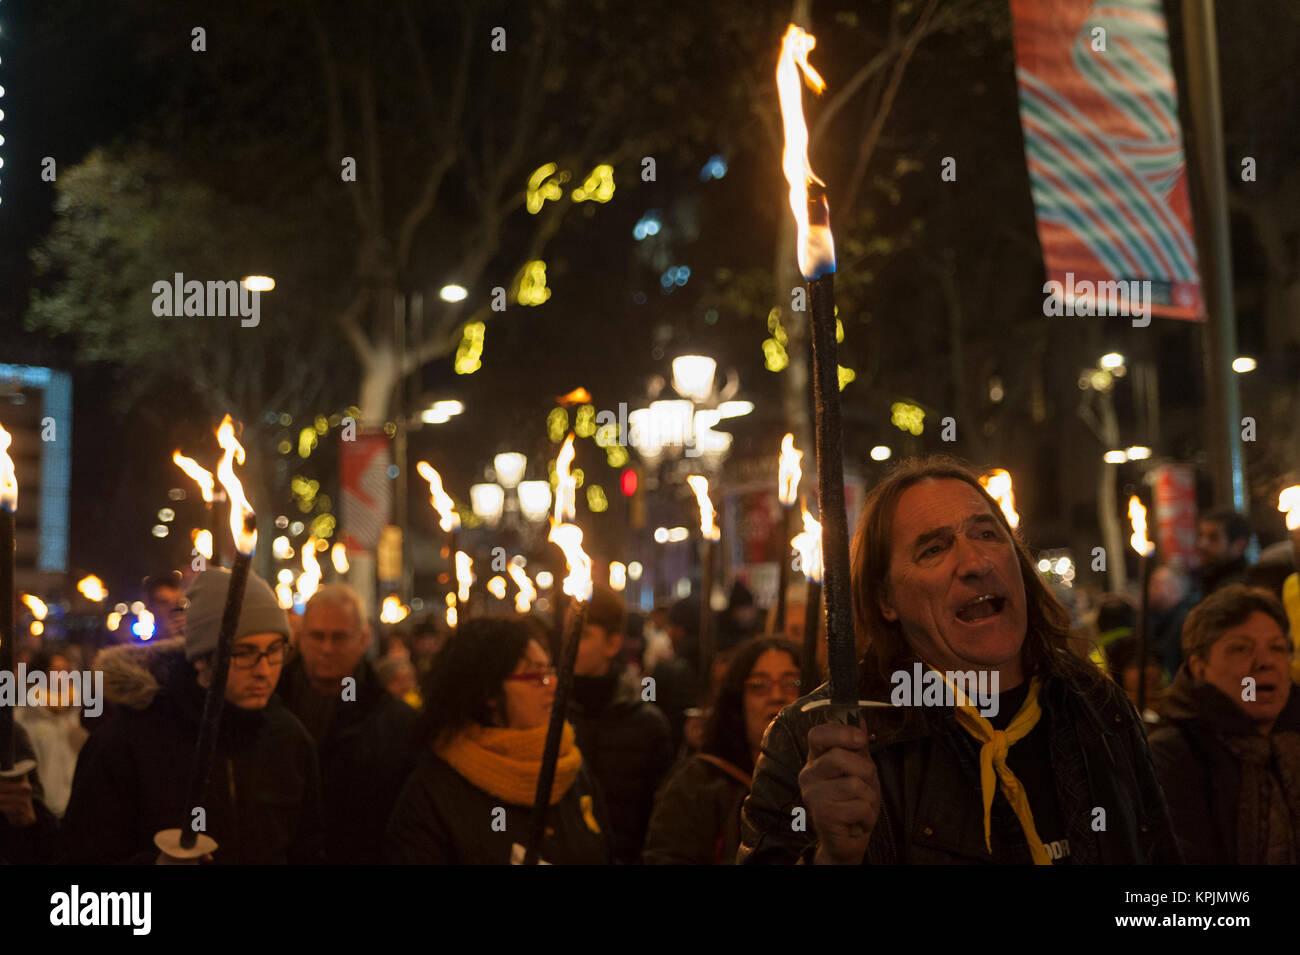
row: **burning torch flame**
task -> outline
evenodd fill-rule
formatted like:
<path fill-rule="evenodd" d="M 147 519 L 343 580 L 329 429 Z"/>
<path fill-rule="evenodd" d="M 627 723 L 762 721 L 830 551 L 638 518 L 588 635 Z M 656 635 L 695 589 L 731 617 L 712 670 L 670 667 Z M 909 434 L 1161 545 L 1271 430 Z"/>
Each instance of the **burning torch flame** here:
<path fill-rule="evenodd" d="M 458 598 L 461 603 L 468 601 L 470 597 L 470 587 L 476 579 L 472 571 L 473 562 L 471 556 L 462 551 L 457 551 L 455 556 L 456 574 L 458 589 Z"/>
<path fill-rule="evenodd" d="M 779 463 L 779 493 L 780 503 L 786 507 L 792 506 L 797 499 L 797 491 L 802 473 L 800 463 L 803 453 L 794 447 L 792 433 L 787 433 L 782 442 Z"/>
<path fill-rule="evenodd" d="M 537 591 L 524 569 L 514 558 L 507 566 L 507 570 L 518 589 L 515 600 L 515 608 L 517 613 L 525 613 L 529 612 L 532 602 L 537 597 Z"/>
<path fill-rule="evenodd" d="M 986 490 L 998 503 L 1011 528 L 1017 529 L 1019 521 L 1019 516 L 1016 510 L 1011 476 L 1005 469 L 994 469 L 979 478 L 980 483 Z"/>
<path fill-rule="evenodd" d="M 22 602 L 28 607 L 35 619 L 40 620 L 44 620 L 47 613 L 47 606 L 41 599 L 31 594 L 23 593 L 21 597 Z"/>
<path fill-rule="evenodd" d="M 1137 495 L 1132 495 L 1129 500 L 1128 515 L 1133 528 L 1133 532 L 1130 538 L 1130 544 L 1139 555 L 1148 556 L 1154 551 L 1154 545 L 1147 537 L 1147 512 Z"/>
<path fill-rule="evenodd" d="M 403 605 L 396 594 L 390 594 L 384 598 L 381 608 L 380 617 L 381 622 L 388 624 L 395 624 L 404 619 L 409 613 L 409 608 Z"/>
<path fill-rule="evenodd" d="M 819 94 L 825 89 L 825 83 L 808 61 L 808 55 L 815 45 L 815 38 L 791 23 L 784 37 L 776 75 L 785 139 L 783 170 L 790 187 L 790 203 L 798 228 L 798 258 L 800 270 L 806 280 L 812 281 L 835 270 L 835 257 L 824 184 L 813 172 L 808 156 L 809 136 L 804 118 L 799 75 L 801 71 L 809 87 Z M 813 197 L 809 197 L 809 185 L 816 186 Z"/>
<path fill-rule="evenodd" d="M 12 441 L 12 436 L 0 425 L 0 508 L 12 513 L 16 511 L 18 489 L 14 462 L 8 453 L 8 449 Z"/>
<path fill-rule="evenodd" d="M 296 583 L 297 589 L 304 601 L 312 597 L 318 588 L 322 575 L 322 569 L 316 556 L 317 546 L 317 539 L 313 536 L 309 536 L 308 541 L 301 547 L 301 558 L 304 572 L 298 576 Z"/>
<path fill-rule="evenodd" d="M 431 504 L 439 516 L 441 529 L 445 532 L 450 532 L 459 528 L 460 520 L 454 509 L 454 500 L 445 492 L 439 473 L 427 462 L 422 461 L 417 463 L 417 472 L 430 484 Z"/>
<path fill-rule="evenodd" d="M 213 554 L 213 535 L 208 529 L 196 529 L 192 531 L 192 539 L 195 551 L 206 559 L 211 561 Z"/>
<path fill-rule="evenodd" d="M 88 575 L 80 580 L 77 584 L 78 591 L 88 599 L 97 602 L 101 602 L 107 598 L 108 593 L 101 579 L 94 575 Z"/>
<path fill-rule="evenodd" d="M 346 545 L 340 542 L 334 544 L 331 550 L 331 558 L 336 572 L 340 574 L 346 574 L 349 570 L 349 563 L 346 552 Z"/>
<path fill-rule="evenodd" d="M 706 477 L 699 475 L 692 475 L 687 477 L 687 481 L 696 496 L 700 511 L 700 526 L 703 537 L 707 540 L 716 541 L 720 536 L 720 531 L 714 522 L 716 512 L 708 496 L 708 481 Z"/>
<path fill-rule="evenodd" d="M 821 583 L 823 576 L 822 533 L 821 524 L 811 516 L 806 507 L 801 504 L 804 530 L 791 539 L 791 548 L 799 554 L 801 568 L 808 580 Z"/>
<path fill-rule="evenodd" d="M 554 523 L 558 525 L 573 519 L 576 513 L 576 478 L 570 472 L 570 467 L 575 457 L 574 442 L 574 435 L 570 432 L 557 455 L 556 464 L 557 483 L 555 497 Z"/>
<path fill-rule="evenodd" d="M 584 387 L 579 387 L 564 395 L 559 396 L 555 399 L 558 404 L 567 407 L 577 404 L 582 404 L 589 403 L 593 400 L 590 394 Z"/>
<path fill-rule="evenodd" d="M 209 504 L 213 501 L 215 484 L 212 473 L 203 468 L 193 459 L 183 455 L 176 449 L 173 453 L 173 462 L 188 476 L 198 484 L 204 501 Z M 241 453 L 240 462 L 242 464 L 243 458 Z"/>
<path fill-rule="evenodd" d="M 227 413 L 217 431 L 217 440 L 224 453 L 217 470 L 217 476 L 231 503 L 230 524 L 237 551 L 244 557 L 251 556 L 255 549 L 257 536 L 255 514 L 244 493 L 242 484 L 234 472 L 234 463 L 244 464 L 245 451 L 236 438 L 232 417 Z"/>
<path fill-rule="evenodd" d="M 591 600 L 593 588 L 591 560 L 581 548 L 583 536 L 581 529 L 575 524 L 554 524 L 551 529 L 548 540 L 560 547 L 564 554 L 569 571 L 562 584 L 564 593 L 582 602 Z"/>
<path fill-rule="evenodd" d="M 1279 497 L 1278 510 L 1286 515 L 1286 524 L 1288 531 L 1300 530 L 1300 485 L 1294 485 L 1281 491 Z"/>

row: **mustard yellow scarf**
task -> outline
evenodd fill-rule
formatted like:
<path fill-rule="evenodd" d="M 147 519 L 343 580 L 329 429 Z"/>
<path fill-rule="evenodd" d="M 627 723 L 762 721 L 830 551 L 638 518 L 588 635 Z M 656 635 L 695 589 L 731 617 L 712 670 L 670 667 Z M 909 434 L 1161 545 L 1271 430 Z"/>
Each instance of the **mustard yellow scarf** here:
<path fill-rule="evenodd" d="M 1035 727 L 1041 716 L 1038 698 L 1040 683 L 1038 677 L 1033 677 L 1025 700 L 1005 731 L 997 729 L 968 702 L 960 690 L 953 688 L 957 695 L 956 718 L 959 725 L 982 744 L 980 751 L 980 766 L 986 848 L 991 854 L 991 810 L 996 784 L 1006 797 L 1022 827 L 1035 865 L 1052 865 L 1051 858 L 1036 831 L 1027 795 L 1022 785 L 1006 763 L 1010 746 L 1027 736 Z"/>
<path fill-rule="evenodd" d="M 450 740 L 434 747 L 436 754 L 473 785 L 511 804 L 527 806 L 534 803 L 547 731 L 547 724 L 527 730 L 488 727 L 472 724 Z M 583 761 L 571 725 L 566 721 L 562 732 L 550 802 L 552 806 L 562 799 L 574 781 Z"/>

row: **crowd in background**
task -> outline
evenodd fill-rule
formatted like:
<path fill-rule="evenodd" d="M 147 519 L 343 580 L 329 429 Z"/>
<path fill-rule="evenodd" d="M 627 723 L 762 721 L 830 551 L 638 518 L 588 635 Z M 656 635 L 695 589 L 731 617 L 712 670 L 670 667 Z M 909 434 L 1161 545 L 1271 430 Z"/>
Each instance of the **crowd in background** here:
<path fill-rule="evenodd" d="M 325 585 L 298 615 L 281 612 L 268 585 L 252 576 L 236 634 L 225 716 L 206 806 L 206 827 L 220 842 L 212 861 L 234 863 L 504 863 L 521 861 L 531 827 L 533 798 L 556 682 L 557 620 L 537 615 L 469 619 L 453 635 L 433 617 L 404 627 L 371 627 L 371 609 L 346 584 Z M 801 684 L 804 610 L 802 588 L 789 592 L 784 633 L 740 581 L 712 622 L 718 651 L 707 679 L 700 673 L 699 596 L 629 614 L 619 593 L 597 586 L 582 633 L 540 856 L 546 863 L 729 864 L 737 861 L 742 813 L 765 732 L 780 711 L 814 688 Z M 1292 692 L 1300 592 L 1295 571 L 1300 538 L 1248 565 L 1249 524 L 1238 514 L 1215 511 L 1199 520 L 1197 571 L 1163 564 L 1151 573 L 1145 658 L 1139 659 L 1137 599 L 1129 594 L 1070 594 L 1078 655 L 1093 661 L 1135 701 L 1145 680 L 1143 724 L 1184 856 L 1191 862 L 1295 863 L 1300 842 L 1300 703 Z M 87 719 L 73 696 L 17 709 L 19 751 L 37 758 L 38 770 L 27 782 L 0 783 L 0 859 L 16 862 L 176 862 L 155 848 L 154 833 L 181 824 L 190 762 L 229 574 L 215 568 L 187 581 L 172 573 L 145 581 L 143 596 L 159 625 L 155 640 L 101 649 L 92 664 L 105 673 L 106 715 Z M 19 648 L 19 661 L 52 673 L 91 665 L 80 645 L 41 644 L 33 638 Z"/>

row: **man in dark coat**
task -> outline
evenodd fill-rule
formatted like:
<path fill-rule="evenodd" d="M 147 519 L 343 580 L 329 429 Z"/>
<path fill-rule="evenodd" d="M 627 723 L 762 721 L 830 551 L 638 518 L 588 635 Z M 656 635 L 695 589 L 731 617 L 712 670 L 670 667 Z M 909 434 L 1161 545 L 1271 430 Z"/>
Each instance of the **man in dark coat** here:
<path fill-rule="evenodd" d="M 1187 619 L 1183 637 L 1187 659 L 1174 682 L 1165 705 L 1165 723 L 1151 732 L 1150 747 L 1184 853 L 1189 863 L 1214 865 L 1265 864 L 1295 865 L 1300 861 L 1300 699 L 1288 673 L 1292 647 L 1282 606 L 1268 592 L 1232 584 L 1217 591 L 1194 609 Z"/>
<path fill-rule="evenodd" d="M 612 820 L 614 859 L 621 864 L 639 864 L 656 790 L 673 761 L 673 751 L 668 720 L 656 706 L 642 700 L 639 685 L 628 679 L 624 666 L 616 662 L 622 646 L 627 613 L 620 597 L 608 587 L 596 586 L 588 608 L 584 630 L 578 647 L 568 716 L 575 729 L 578 748 L 604 794 Z"/>
<path fill-rule="evenodd" d="M 1200 598 L 1207 597 L 1220 588 L 1229 584 L 1244 583 L 1248 568 L 1245 556 L 1251 533 L 1250 524 L 1244 516 L 1231 510 L 1219 510 L 1201 516 L 1198 522 L 1196 545 L 1200 566 Z"/>
<path fill-rule="evenodd" d="M 53 859 L 57 832 L 57 821 L 45 804 L 38 766 L 22 778 L 0 778 L 0 864 L 28 865 L 49 863 Z M 21 725 L 15 723 L 15 763 L 35 758 L 35 751 L 25 730 Z"/>
<path fill-rule="evenodd" d="M 359 594 L 352 588 L 337 582 L 320 588 L 307 603 L 298 634 L 298 656 L 289 663 L 279 689 L 281 698 L 317 741 L 324 799 L 328 861 L 332 864 L 381 864 L 385 827 L 394 802 L 413 765 L 412 736 L 418 715 L 410 706 L 388 693 L 364 655 L 372 634 Z"/>
<path fill-rule="evenodd" d="M 1067 650 L 1069 613 L 1050 593 L 999 507 L 968 469 L 949 457 L 905 462 L 874 489 L 866 501 L 853 549 L 853 601 L 861 646 L 866 645 L 856 695 L 892 705 L 864 708 L 857 726 L 829 721 L 826 707 L 806 711 L 805 705 L 829 698 L 826 686 L 785 708 L 766 732 L 742 818 L 741 863 L 891 864 L 998 863 L 1060 864 L 1182 862 L 1138 716 L 1117 686 Z"/>
<path fill-rule="evenodd" d="M 288 648 L 289 624 L 267 583 L 250 573 L 233 641 L 223 712 L 211 777 L 199 807 L 185 806 L 190 771 L 231 575 L 219 567 L 199 574 L 189 586 L 184 638 L 102 651 L 95 664 L 104 672 L 106 697 L 121 706 L 88 740 L 80 755 L 61 835 L 63 861 L 82 864 L 175 863 L 154 846 L 155 833 L 189 823 L 219 843 L 211 861 L 221 864 L 312 864 L 324 861 L 319 776 L 314 746 L 304 727 L 273 694 Z"/>

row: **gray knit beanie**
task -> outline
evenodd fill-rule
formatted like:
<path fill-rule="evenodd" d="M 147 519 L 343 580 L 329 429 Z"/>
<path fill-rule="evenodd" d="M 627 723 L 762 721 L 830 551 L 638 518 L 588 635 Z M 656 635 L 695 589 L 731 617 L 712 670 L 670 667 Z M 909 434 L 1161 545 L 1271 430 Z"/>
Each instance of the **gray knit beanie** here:
<path fill-rule="evenodd" d="M 223 615 L 232 576 L 228 569 L 214 568 L 197 574 L 186 591 L 189 604 L 186 614 L 185 649 L 187 660 L 195 660 L 213 652 L 217 649 Z M 231 642 L 252 634 L 278 633 L 289 639 L 290 631 L 286 614 L 280 607 L 272 590 L 265 581 L 250 571 L 247 579 L 239 619 Z"/>

